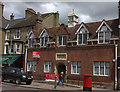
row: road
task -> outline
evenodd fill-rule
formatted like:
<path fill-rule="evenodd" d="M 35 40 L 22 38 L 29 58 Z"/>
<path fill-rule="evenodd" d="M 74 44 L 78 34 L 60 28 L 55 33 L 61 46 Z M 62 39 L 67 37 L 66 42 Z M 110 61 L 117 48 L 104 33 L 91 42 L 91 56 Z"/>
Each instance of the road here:
<path fill-rule="evenodd" d="M 8 84 L 4 84 L 4 83 L 2 84 L 2 92 L 83 92 L 83 91 L 80 90 L 58 90 L 56 89 L 56 90 L 48 90 L 48 89 L 35 89 L 35 88 L 25 88 L 25 87 L 21 87 L 18 85 L 15 84 L 13 85 L 13 84 L 9 83 Z M 120 92 L 120 91 L 113 91 L 113 90 L 103 90 L 102 92 Z M 91 92 L 101 92 L 100 90 L 95 90 Z M 85 90 L 84 92 L 86 92 Z M 87 92 L 88 92 L 88 91 Z"/>

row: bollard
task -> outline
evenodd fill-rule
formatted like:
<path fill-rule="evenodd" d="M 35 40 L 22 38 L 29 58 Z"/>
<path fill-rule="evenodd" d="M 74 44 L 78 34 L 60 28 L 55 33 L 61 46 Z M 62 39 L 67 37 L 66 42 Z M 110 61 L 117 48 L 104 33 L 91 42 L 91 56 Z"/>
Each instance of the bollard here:
<path fill-rule="evenodd" d="M 55 88 L 56 90 L 57 84 L 57 77 L 55 77 L 54 89 Z"/>

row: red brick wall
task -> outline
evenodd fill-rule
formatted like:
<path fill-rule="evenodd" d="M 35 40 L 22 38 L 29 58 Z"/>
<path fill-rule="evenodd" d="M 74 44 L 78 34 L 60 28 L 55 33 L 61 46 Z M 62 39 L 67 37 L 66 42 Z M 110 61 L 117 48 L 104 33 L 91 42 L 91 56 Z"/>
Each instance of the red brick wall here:
<path fill-rule="evenodd" d="M 28 52 L 28 56 L 27 61 L 37 61 L 37 70 L 34 74 L 36 79 L 46 78 L 43 76 L 45 76 L 44 69 L 44 61 L 52 61 L 52 73 L 54 73 L 54 69 L 56 64 L 60 62 L 63 62 L 67 67 L 67 78 L 71 80 L 72 79 L 76 80 L 80 80 L 83 81 L 83 75 L 86 74 L 92 74 L 93 76 L 93 81 L 101 82 L 105 82 L 112 83 L 114 82 L 114 62 L 111 60 L 113 60 L 115 56 L 114 55 L 114 45 L 102 45 L 98 46 L 84 46 L 68 47 L 63 47 L 47 48 L 39 48 L 29 49 Z M 93 67 L 94 61 L 101 61 L 110 62 L 110 76 L 94 76 L 93 73 Z M 73 61 L 81 61 L 81 71 L 80 75 L 71 74 L 71 62 Z M 67 60 L 65 61 L 56 60 L 56 53 L 67 53 Z M 32 51 L 40 51 L 41 56 L 39 57 L 41 58 L 37 59 L 32 58 Z M 70 63 L 66 62 L 69 60 L 70 60 Z"/>

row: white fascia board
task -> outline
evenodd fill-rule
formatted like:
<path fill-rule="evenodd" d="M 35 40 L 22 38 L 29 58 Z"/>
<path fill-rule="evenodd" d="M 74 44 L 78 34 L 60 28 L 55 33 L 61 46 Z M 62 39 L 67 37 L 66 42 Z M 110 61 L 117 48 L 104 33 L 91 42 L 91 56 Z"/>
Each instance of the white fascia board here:
<path fill-rule="evenodd" d="M 104 21 L 103 21 L 96 31 L 96 33 L 99 31 L 103 24 L 105 24 L 110 31 L 112 31 L 112 30 L 108 24 Z"/>
<path fill-rule="evenodd" d="M 88 34 L 89 32 L 85 26 L 84 24 L 81 24 L 76 33 L 74 34 L 77 34 L 82 26 L 85 28 L 85 31 L 86 29 Z"/>

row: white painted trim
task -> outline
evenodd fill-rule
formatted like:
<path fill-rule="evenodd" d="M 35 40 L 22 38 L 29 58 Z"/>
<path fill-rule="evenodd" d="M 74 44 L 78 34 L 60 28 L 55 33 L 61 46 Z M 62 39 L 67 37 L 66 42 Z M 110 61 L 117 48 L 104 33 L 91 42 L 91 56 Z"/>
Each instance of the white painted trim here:
<path fill-rule="evenodd" d="M 10 30 L 7 30 L 6 33 L 5 40 L 9 40 L 8 35 L 9 32 L 10 34 Z"/>
<path fill-rule="evenodd" d="M 109 40 L 119 40 L 119 38 L 112 38 Z"/>
<path fill-rule="evenodd" d="M 79 31 L 82 27 L 83 26 L 87 32 L 88 33 L 89 33 L 88 29 L 87 29 L 83 23 L 82 23 L 75 34 L 78 34 Z"/>
<path fill-rule="evenodd" d="M 67 41 L 68 43 L 77 42 L 77 40 L 75 41 Z"/>
<path fill-rule="evenodd" d="M 32 31 L 32 29 L 27 36 L 27 38 L 28 40 L 31 33 L 32 33 L 34 37 L 35 37 L 33 32 Z"/>
<path fill-rule="evenodd" d="M 71 74 L 80 75 L 81 71 L 81 62 L 79 61 L 72 61 L 71 64 Z M 72 70 L 72 62 L 80 62 L 80 73 L 73 73 Z M 77 64 L 76 66 L 76 72 L 77 70 Z"/>
<path fill-rule="evenodd" d="M 49 42 L 46 44 L 54 44 L 56 42 Z"/>
<path fill-rule="evenodd" d="M 67 35 L 61 35 L 60 36 L 62 36 L 62 41 L 62 45 L 59 45 L 59 37 L 58 35 L 58 44 L 59 48 L 61 46 L 65 46 L 67 45 L 63 45 L 64 42 L 63 37 L 64 36 L 66 36 L 66 44 L 67 42 Z"/>
<path fill-rule="evenodd" d="M 96 33 L 99 31 L 103 24 L 105 24 L 110 31 L 112 31 L 112 30 L 108 24 L 104 21 L 103 21 L 96 31 Z"/>
<path fill-rule="evenodd" d="M 6 30 L 9 26 L 9 22 L 5 28 Z"/>
<path fill-rule="evenodd" d="M 16 39 L 20 39 L 21 37 L 21 30 L 17 30 L 16 30 L 14 34 L 14 39 Z M 17 32 L 19 31 L 19 37 L 17 38 Z"/>
<path fill-rule="evenodd" d="M 85 44 L 83 42 L 84 38 L 83 40 L 84 37 L 83 36 L 85 34 L 87 34 L 87 40 L 88 38 L 88 33 L 80 33 L 78 34 L 77 35 L 77 45 L 85 45 L 89 43 L 88 42 Z M 82 40 L 82 44 L 79 44 L 79 34 L 82 34 Z"/>
<path fill-rule="evenodd" d="M 68 53 L 56 53 L 56 60 L 67 60 L 67 54 Z M 60 54 L 58 55 L 63 54 L 66 56 L 66 58 L 58 58 L 57 55 Z"/>
<path fill-rule="evenodd" d="M 98 41 L 98 39 L 92 39 L 90 40 L 86 40 L 89 41 Z"/>
<path fill-rule="evenodd" d="M 44 61 L 44 73 L 50 73 L 51 70 L 49 70 L 50 66 L 50 62 L 51 64 L 52 65 L 52 62 L 50 61 Z M 49 62 L 48 67 L 48 71 L 45 71 L 45 62 Z M 52 67 L 51 65 L 51 69 Z"/>
<path fill-rule="evenodd" d="M 43 29 L 39 37 L 40 39 L 42 35 L 44 31 L 45 31 L 45 32 L 48 36 L 49 37 L 48 33 L 47 33 L 46 29 Z"/>

